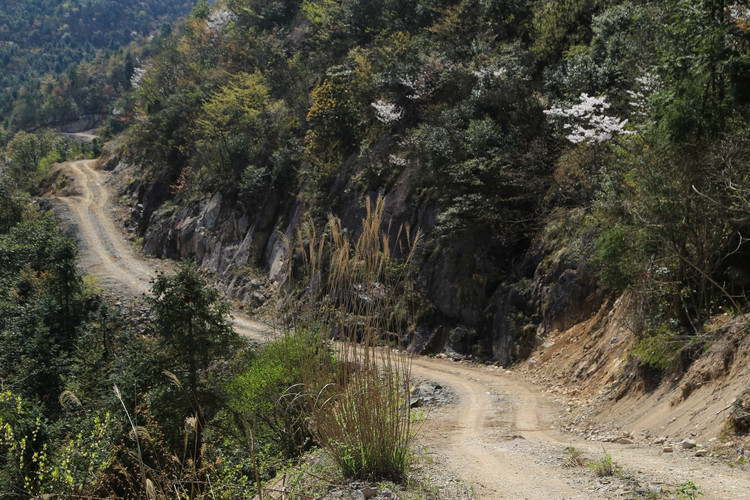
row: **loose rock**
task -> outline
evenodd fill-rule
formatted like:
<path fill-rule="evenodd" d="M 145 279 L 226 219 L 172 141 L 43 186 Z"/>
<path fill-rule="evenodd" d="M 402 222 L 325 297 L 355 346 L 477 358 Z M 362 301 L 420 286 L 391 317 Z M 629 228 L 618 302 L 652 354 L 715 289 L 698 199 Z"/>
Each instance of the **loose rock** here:
<path fill-rule="evenodd" d="M 366 500 L 373 497 L 377 495 L 378 493 L 377 489 L 371 488 L 364 488 L 360 490 Z"/>
<path fill-rule="evenodd" d="M 685 439 L 681 442 L 681 447 L 684 449 L 690 449 L 695 448 L 697 444 L 695 440 L 689 438 Z"/>

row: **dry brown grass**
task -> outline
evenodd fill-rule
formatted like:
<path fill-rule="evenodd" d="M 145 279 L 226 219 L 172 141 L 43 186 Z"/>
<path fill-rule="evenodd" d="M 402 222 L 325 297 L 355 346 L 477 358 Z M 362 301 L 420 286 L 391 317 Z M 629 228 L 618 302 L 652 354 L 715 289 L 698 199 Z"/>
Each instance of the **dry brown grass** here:
<path fill-rule="evenodd" d="M 331 456 L 346 477 L 402 479 L 408 467 L 412 425 L 409 391 L 411 364 L 402 348 L 409 317 L 399 302 L 405 281 L 405 273 L 413 257 L 420 236 L 410 239 L 408 230 L 399 230 L 397 240 L 404 243 L 398 249 L 403 258 L 397 262 L 391 254 L 394 247 L 389 237 L 390 227 L 384 228 L 383 217 L 385 202 L 380 198 L 374 203 L 368 203 L 361 234 L 354 240 L 335 217 L 329 217 L 326 237 L 310 223 L 299 237 L 305 267 L 307 284 L 304 306 L 295 331 L 318 331 L 322 342 L 331 337 L 336 337 L 337 362 L 333 364 L 319 363 L 319 358 L 311 354 L 302 359 L 304 377 L 312 402 L 311 428 L 319 443 Z"/>

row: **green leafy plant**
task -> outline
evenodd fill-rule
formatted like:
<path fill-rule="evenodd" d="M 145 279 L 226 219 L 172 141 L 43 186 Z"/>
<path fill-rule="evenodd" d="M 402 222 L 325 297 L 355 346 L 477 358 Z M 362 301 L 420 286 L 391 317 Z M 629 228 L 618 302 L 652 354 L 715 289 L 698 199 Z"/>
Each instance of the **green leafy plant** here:
<path fill-rule="evenodd" d="M 703 496 L 704 495 L 699 489 L 693 482 L 692 480 L 687 480 L 687 481 L 678 485 L 674 492 L 677 499 L 694 500 L 699 496 Z"/>
<path fill-rule="evenodd" d="M 246 424 L 252 433 L 256 442 L 261 447 L 268 441 L 271 449 L 280 451 L 285 458 L 294 458 L 312 446 L 312 435 L 307 425 L 311 412 L 302 374 L 302 359 L 313 359 L 315 364 L 334 364 L 333 353 L 327 349 L 320 349 L 321 345 L 316 336 L 306 331 L 283 336 L 253 352 L 245 354 L 248 359 L 241 361 L 242 366 L 227 386 L 228 400 L 228 410 L 234 415 L 238 433 L 244 436 Z"/>
<path fill-rule="evenodd" d="M 612 476 L 618 471 L 618 467 L 613 463 L 611 455 L 605 452 L 604 457 L 598 460 L 593 460 L 588 462 L 589 469 L 593 471 L 598 477 L 607 477 Z"/>

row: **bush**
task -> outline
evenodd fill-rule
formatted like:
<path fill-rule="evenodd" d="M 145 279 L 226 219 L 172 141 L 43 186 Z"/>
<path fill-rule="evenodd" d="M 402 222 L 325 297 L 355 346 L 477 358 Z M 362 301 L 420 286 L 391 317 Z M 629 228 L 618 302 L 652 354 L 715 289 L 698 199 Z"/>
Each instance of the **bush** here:
<path fill-rule="evenodd" d="M 674 370 L 679 368 L 682 363 L 682 357 L 684 353 L 688 352 L 690 348 L 699 345 L 700 341 L 697 337 L 680 335 L 672 330 L 668 325 L 664 324 L 657 328 L 653 334 L 644 337 L 636 342 L 633 346 L 631 352 L 638 360 L 640 364 L 661 370 Z"/>
<path fill-rule="evenodd" d="M 309 398 L 304 397 L 304 391 L 301 360 L 314 358 L 321 363 L 333 363 L 333 357 L 330 351 L 322 349 L 316 336 L 305 333 L 285 335 L 249 354 L 249 359 L 244 360 L 240 373 L 231 380 L 226 389 L 229 396 L 229 410 L 235 417 L 236 430 L 242 435 L 246 431 L 243 427 L 247 425 L 257 443 L 261 446 L 271 442 L 271 452 L 280 451 L 286 459 L 296 457 L 312 445 L 312 436 L 305 423 L 310 415 Z"/>
<path fill-rule="evenodd" d="M 593 254 L 590 259 L 590 263 L 595 269 L 598 277 L 606 286 L 615 290 L 623 290 L 636 281 L 640 269 L 637 260 L 633 255 L 632 244 L 634 229 L 627 230 L 621 226 L 615 226 L 604 230 L 595 237 L 593 244 Z"/>

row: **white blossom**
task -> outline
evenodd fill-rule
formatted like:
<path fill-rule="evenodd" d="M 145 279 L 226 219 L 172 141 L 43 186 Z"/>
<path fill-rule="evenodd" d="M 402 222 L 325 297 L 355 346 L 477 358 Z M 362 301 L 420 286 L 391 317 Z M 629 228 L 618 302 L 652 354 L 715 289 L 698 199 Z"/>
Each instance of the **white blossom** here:
<path fill-rule="evenodd" d="M 218 33 L 226 26 L 228 25 L 230 21 L 234 20 L 235 16 L 232 12 L 224 9 L 215 9 L 211 14 L 207 20 L 206 25 L 211 32 Z"/>
<path fill-rule="evenodd" d="M 403 115 L 403 110 L 396 105 L 383 100 L 378 100 L 370 104 L 375 109 L 378 120 L 384 123 L 391 123 L 400 119 Z"/>
<path fill-rule="evenodd" d="M 407 159 L 404 158 L 396 155 L 392 153 L 389 157 L 390 162 L 394 165 L 404 167 L 407 163 Z"/>
<path fill-rule="evenodd" d="M 424 75 L 410 76 L 412 75 L 406 75 L 399 80 L 400 83 L 410 89 L 412 93 L 406 96 L 408 99 L 417 100 L 427 96 L 432 93 L 432 89 Z"/>
<path fill-rule="evenodd" d="M 478 80 L 472 91 L 472 95 L 475 97 L 480 97 L 485 94 L 488 89 L 493 85 L 493 80 L 500 77 L 506 73 L 508 69 L 492 65 L 472 71 L 471 74 L 477 78 Z"/>
<path fill-rule="evenodd" d="M 507 69 L 500 67 L 491 66 L 480 69 L 472 71 L 471 74 L 480 79 L 491 77 L 497 78 L 503 75 L 507 72 Z"/>
<path fill-rule="evenodd" d="M 543 112 L 548 115 L 559 117 L 567 122 L 562 126 L 571 132 L 565 137 L 571 142 L 576 143 L 586 142 L 599 143 L 607 141 L 616 135 L 631 134 L 625 129 L 628 119 L 622 120 L 616 117 L 606 115 L 605 111 L 610 108 L 610 104 L 606 102 L 606 96 L 597 98 L 582 92 L 579 98 L 581 102 L 569 108 L 554 107 Z"/>
<path fill-rule="evenodd" d="M 454 69 L 456 65 L 436 57 L 432 57 L 422 62 L 421 68 L 414 74 L 410 74 L 404 75 L 399 78 L 399 83 L 411 90 L 411 93 L 406 96 L 409 99 L 416 100 L 429 98 L 436 91 L 436 83 L 444 72 Z"/>
<path fill-rule="evenodd" d="M 734 4 L 727 8 L 731 19 L 737 23 L 746 23 L 750 22 L 750 8 L 738 4 Z"/>
<path fill-rule="evenodd" d="M 140 88 L 140 84 L 147 71 L 145 68 L 138 67 L 133 69 L 134 70 L 130 80 L 132 87 L 137 89 Z"/>
<path fill-rule="evenodd" d="M 659 88 L 660 82 L 656 75 L 647 72 L 643 76 L 636 78 L 637 88 L 636 90 L 628 90 L 626 92 L 630 99 L 630 104 L 635 110 L 636 114 L 643 116 L 648 116 L 648 97 Z"/>

